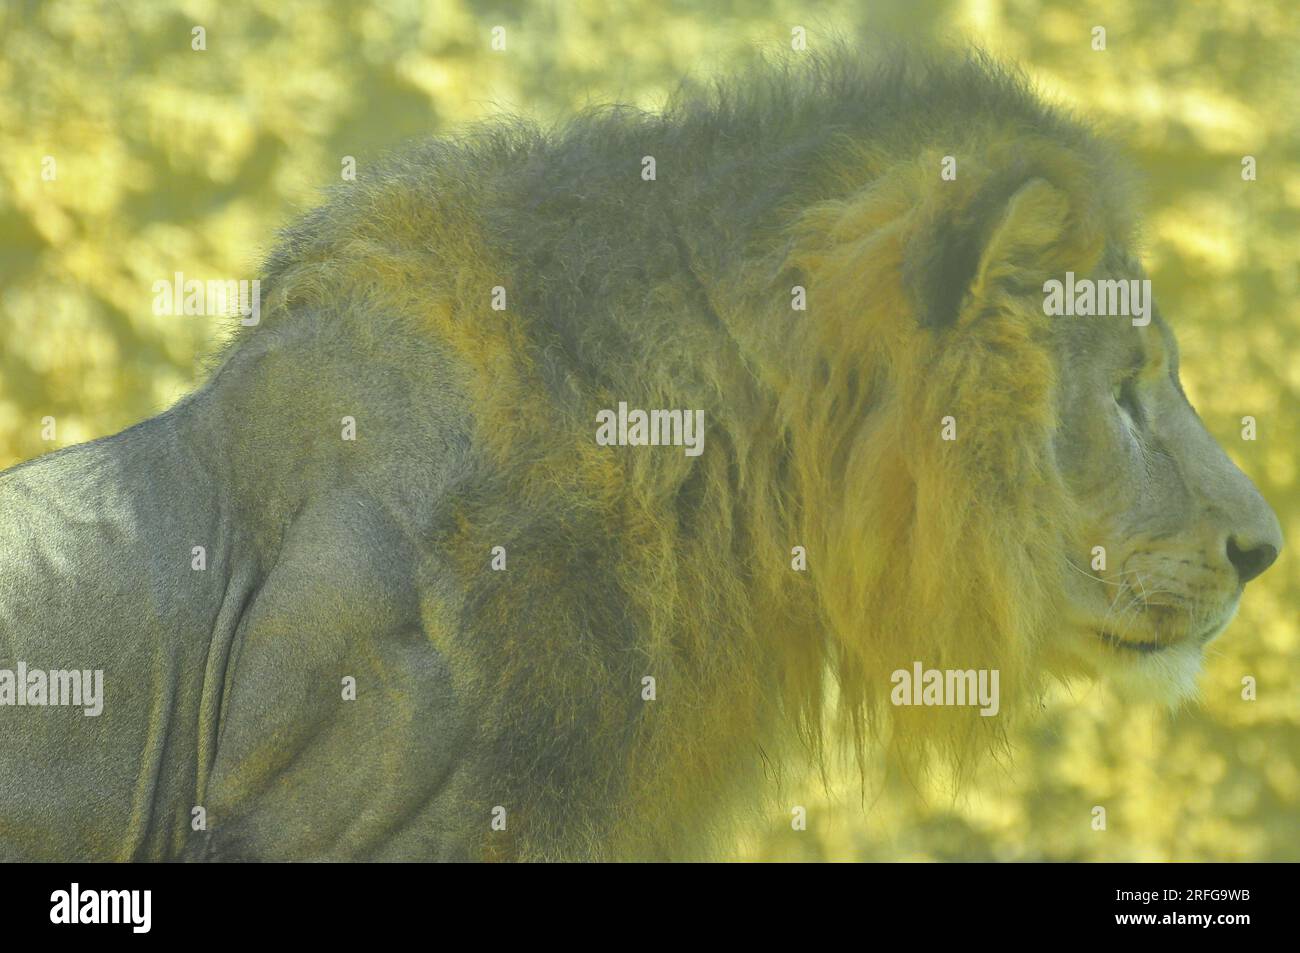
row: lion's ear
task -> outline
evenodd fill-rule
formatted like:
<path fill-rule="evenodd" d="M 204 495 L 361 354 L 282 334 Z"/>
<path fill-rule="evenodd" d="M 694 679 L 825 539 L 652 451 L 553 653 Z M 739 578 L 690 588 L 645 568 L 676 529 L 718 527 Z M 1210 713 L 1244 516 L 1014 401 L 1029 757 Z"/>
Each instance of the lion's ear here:
<path fill-rule="evenodd" d="M 939 330 L 953 325 L 965 307 L 984 298 L 995 283 L 1023 278 L 1018 284 L 1029 286 L 1068 257 L 1071 210 L 1068 194 L 1043 178 L 1020 175 L 986 183 L 970 201 L 958 207 L 943 209 L 916 233 L 907 247 L 905 274 L 918 308 L 918 320 L 923 327 Z"/>

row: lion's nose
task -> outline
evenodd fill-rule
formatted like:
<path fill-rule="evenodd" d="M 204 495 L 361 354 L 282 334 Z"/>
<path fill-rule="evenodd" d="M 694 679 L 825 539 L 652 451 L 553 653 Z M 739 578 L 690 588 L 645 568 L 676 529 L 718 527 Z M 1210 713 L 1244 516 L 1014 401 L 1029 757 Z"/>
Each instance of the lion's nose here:
<path fill-rule="evenodd" d="M 1227 557 L 1236 570 L 1241 584 L 1244 585 L 1260 575 L 1272 565 L 1278 556 L 1278 548 L 1270 543 L 1263 543 L 1243 548 L 1238 542 L 1236 537 L 1229 537 L 1226 546 Z"/>

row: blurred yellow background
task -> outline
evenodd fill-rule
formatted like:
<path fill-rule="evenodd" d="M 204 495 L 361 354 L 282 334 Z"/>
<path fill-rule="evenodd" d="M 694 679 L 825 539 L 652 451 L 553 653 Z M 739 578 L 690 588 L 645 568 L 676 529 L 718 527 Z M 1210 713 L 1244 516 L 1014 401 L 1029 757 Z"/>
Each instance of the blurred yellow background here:
<path fill-rule="evenodd" d="M 512 110 L 548 121 L 589 103 L 619 100 L 654 108 L 682 76 L 722 73 L 762 51 L 788 50 L 792 27 L 804 26 L 812 50 L 835 34 L 868 38 L 887 33 L 973 40 L 1025 67 L 1049 98 L 1077 108 L 1125 146 L 1149 180 L 1146 259 L 1162 309 L 1180 334 L 1185 388 L 1210 429 L 1278 510 L 1291 547 L 1252 590 L 1208 662 L 1201 703 L 1178 713 L 1119 703 L 1104 686 L 1063 688 L 1030 729 L 1012 739 L 1014 757 L 992 764 L 956 797 L 939 776 L 913 787 L 890 778 L 872 778 L 866 791 L 846 772 L 833 772 L 829 789 L 814 779 L 786 778 L 782 799 L 808 807 L 808 829 L 794 832 L 784 807 L 756 820 L 736 847 L 736 858 L 805 859 L 1300 860 L 1300 513 L 1295 450 L 1299 428 L 1300 5 L 1287 0 L 1080 2 L 898 0 L 862 2 L 612 0 L 396 0 L 376 4 L 201 0 L 9 0 L 0 11 L 0 467 L 118 430 L 163 409 L 200 382 L 208 358 L 235 323 L 202 317 L 154 316 L 152 284 L 177 272 L 196 278 L 253 278 L 279 227 L 319 200 L 318 188 L 338 182 L 345 155 L 364 166 L 402 142 Z M 1243 415 L 1258 419 L 1258 441 L 1241 439 Z M 1258 162 L 1258 181 L 1242 182 L 1241 158 Z M 1258 680 L 1258 700 L 1241 700 L 1244 675 Z M 1094 26 L 1106 27 L 1106 51 L 1091 49 Z M 505 26 L 506 50 L 490 48 L 494 26 Z M 56 441 L 41 439 L 46 415 L 57 419 Z M 1107 830 L 1092 830 L 1095 805 L 1107 810 Z M 194 50 L 194 27 L 203 27 L 206 50 Z"/>

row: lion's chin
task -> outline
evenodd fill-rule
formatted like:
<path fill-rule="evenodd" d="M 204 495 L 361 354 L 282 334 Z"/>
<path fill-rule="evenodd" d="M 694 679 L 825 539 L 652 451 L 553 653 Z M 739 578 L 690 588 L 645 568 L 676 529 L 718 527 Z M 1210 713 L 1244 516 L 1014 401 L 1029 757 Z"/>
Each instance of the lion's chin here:
<path fill-rule="evenodd" d="M 1108 633 L 1085 630 L 1075 632 L 1066 645 L 1059 645 L 1060 654 L 1052 653 L 1057 664 L 1049 663 L 1049 669 L 1056 670 L 1068 680 L 1079 674 L 1109 685 L 1116 694 L 1129 701 L 1154 702 L 1176 708 L 1196 697 L 1198 693 L 1197 681 L 1204 664 L 1205 638 L 1185 638 L 1170 644 L 1149 643 L 1130 638 L 1122 639 Z"/>
<path fill-rule="evenodd" d="M 1114 647 L 1103 643 L 1093 655 L 1096 674 L 1123 697 L 1135 701 L 1155 702 L 1177 707 L 1195 698 L 1198 692 L 1197 681 L 1204 664 L 1204 642 L 1188 639 L 1158 651 L 1148 651 Z"/>
<path fill-rule="evenodd" d="M 1209 626 L 1173 637 L 1152 638 L 1130 630 L 1121 634 L 1096 628 L 1083 618 L 1075 620 L 1067 638 L 1055 643 L 1055 649 L 1048 649 L 1048 668 L 1068 680 L 1081 674 L 1108 685 L 1121 697 L 1131 701 L 1154 702 L 1177 708 L 1199 695 L 1198 679 L 1204 666 L 1206 647 L 1225 630 L 1235 615 L 1239 604 L 1239 598 L 1226 605 Z"/>

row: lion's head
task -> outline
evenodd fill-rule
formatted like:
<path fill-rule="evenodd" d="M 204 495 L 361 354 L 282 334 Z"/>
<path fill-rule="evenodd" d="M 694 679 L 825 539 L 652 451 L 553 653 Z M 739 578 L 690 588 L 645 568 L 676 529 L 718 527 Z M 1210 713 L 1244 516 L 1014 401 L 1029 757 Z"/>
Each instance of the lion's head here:
<path fill-rule="evenodd" d="M 1177 346 L 1137 261 L 1130 177 L 1108 147 L 1034 99 L 1018 80 L 972 64 L 919 81 L 930 111 L 890 122 L 840 144 L 835 181 L 842 192 L 801 212 L 785 249 L 783 281 L 807 287 L 809 317 L 793 320 L 784 313 L 763 367 L 780 393 L 801 503 L 801 534 L 820 558 L 814 574 L 818 600 L 835 637 L 840 689 L 854 720 L 885 711 L 891 673 L 921 663 L 929 669 L 1000 669 L 1007 710 L 1038 695 L 1044 675 L 1104 677 L 1132 694 L 1173 702 L 1191 693 L 1205 647 L 1230 621 L 1245 584 L 1269 567 L 1283 546 L 1278 520 L 1252 484 L 1208 434 L 1179 385 Z M 969 710 L 891 710 L 896 740 L 946 744 L 964 752 L 979 720 Z M 1048 289 L 1120 280 L 1139 284 L 1097 284 L 1106 306 L 1134 294 L 1119 314 L 1054 314 Z"/>

